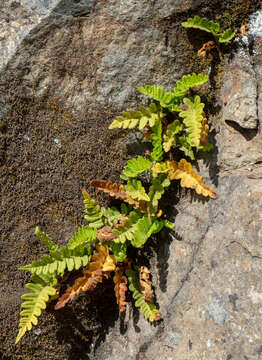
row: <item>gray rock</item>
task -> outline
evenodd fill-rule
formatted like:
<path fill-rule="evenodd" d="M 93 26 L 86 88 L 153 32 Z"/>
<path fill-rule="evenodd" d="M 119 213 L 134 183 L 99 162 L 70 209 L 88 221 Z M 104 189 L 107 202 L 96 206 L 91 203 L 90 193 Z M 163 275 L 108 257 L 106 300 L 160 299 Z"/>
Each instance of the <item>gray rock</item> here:
<path fill-rule="evenodd" d="M 221 91 L 221 95 L 223 106 L 223 121 L 230 121 L 234 122 L 245 129 L 256 129 L 258 125 L 257 102 L 257 83 L 256 74 L 251 63 L 251 60 L 248 52 L 241 49 L 235 54 L 233 61 L 229 65 L 225 74 Z"/>
<path fill-rule="evenodd" d="M 219 127 L 219 132 L 217 136 L 218 145 L 220 149 L 219 158 L 219 165 L 222 170 L 237 168 L 262 161 L 261 107 L 261 103 L 262 96 L 261 89 L 262 79 L 261 74 L 262 54 L 262 50 L 260 38 L 256 37 L 253 44 L 255 49 L 254 55 L 249 55 L 248 51 L 240 47 L 234 57 L 233 61 L 229 63 L 226 69 L 221 90 L 221 119 Z"/>
<path fill-rule="evenodd" d="M 216 296 L 214 296 L 211 303 L 208 305 L 207 310 L 207 318 L 211 318 L 214 322 L 214 323 L 218 325 L 222 325 L 225 321 L 227 316 L 227 311 L 225 307 L 224 303 L 222 299 Z"/>
<path fill-rule="evenodd" d="M 252 18 L 251 34 L 254 38 L 253 52 L 248 53 L 246 48 L 239 48 L 232 61 L 227 64 L 221 92 L 221 110 L 216 122 L 218 132 L 216 136 L 218 151 L 217 200 L 206 201 L 182 191 L 180 203 L 169 214 L 171 219 L 175 219 L 176 229 L 169 236 L 165 234 L 157 240 L 157 254 L 151 257 L 152 280 L 156 291 L 156 297 L 163 319 L 157 326 L 151 325 L 128 304 L 126 314 L 126 327 L 124 335 L 118 321 L 108 329 L 105 341 L 97 349 L 92 340 L 90 347 L 96 351 L 81 355 L 94 359 L 126 360 L 155 358 L 157 353 L 160 360 L 176 358 L 180 360 L 197 359 L 254 359 L 261 354 L 262 294 L 261 280 L 262 264 L 261 230 L 262 184 L 262 147 L 261 132 L 262 106 L 262 43 L 258 26 L 260 22 L 260 12 Z M 186 42 L 176 27 L 168 39 L 156 22 L 198 7 L 203 4 L 210 10 L 206 1 L 121 0 L 99 1 L 26 0 L 19 2 L 1 2 L 1 45 L 0 49 L 1 89 L 0 116 L 5 115 L 8 102 L 8 91 L 11 86 L 28 101 L 43 98 L 51 107 L 54 95 L 64 104 L 72 106 L 72 114 L 86 113 L 87 133 L 82 134 L 83 139 L 93 135 L 93 123 L 88 120 L 89 109 L 99 108 L 99 116 L 96 120 L 102 128 L 106 126 L 103 116 L 106 112 L 108 120 L 118 112 L 137 105 L 139 99 L 145 105 L 147 100 L 136 92 L 136 86 L 156 83 L 169 89 L 180 76 L 191 71 L 183 54 Z M 65 116 L 59 113 L 54 122 L 49 121 L 58 133 L 49 139 L 67 168 L 58 178 L 70 187 L 70 165 L 65 154 L 71 142 L 80 143 L 79 139 L 74 137 L 74 125 L 65 111 Z M 30 146 L 36 133 L 28 133 L 25 125 L 20 118 L 22 130 L 10 132 L 10 138 L 5 138 L 0 150 L 5 154 L 6 146 L 15 147 L 20 136 L 19 146 L 26 156 L 34 155 L 24 145 Z M 132 133 L 127 139 L 112 137 L 122 151 L 124 146 L 129 153 L 136 154 L 145 150 L 145 143 Z M 36 196 L 33 209 L 37 208 L 43 185 L 52 186 L 53 179 L 28 165 L 28 170 L 39 173 Z M 40 322 L 35 334 L 41 329 L 38 339 L 46 337 L 41 346 L 50 358 L 55 351 L 61 357 L 59 343 L 51 349 L 44 326 Z M 211 156 L 211 167 L 206 169 L 205 162 L 198 162 L 206 184 L 212 186 L 209 176 L 217 165 Z M 28 241 L 22 212 L 16 227 Z M 14 184 L 10 190 L 20 192 L 19 177 L 12 173 Z M 63 141 L 59 130 L 59 126 L 70 133 L 67 144 Z M 75 356 L 72 348 L 79 346 L 71 342 L 65 351 L 68 356 Z M 74 154 L 74 161 L 87 154 L 79 145 L 81 152 Z M 55 203 L 47 209 L 48 217 L 53 205 L 60 211 L 59 204 Z M 171 194 L 169 201 L 176 202 L 176 194 Z M 49 162 L 48 154 L 44 154 L 43 161 Z M 97 154 L 101 157 L 99 145 L 97 138 Z M 49 184 L 44 183 L 42 176 L 47 176 Z M 46 113 L 41 102 L 39 111 Z M 176 50 L 183 41 L 183 50 Z M 6 287 L 14 282 L 5 280 Z M 20 302 L 15 305 L 17 315 Z"/>

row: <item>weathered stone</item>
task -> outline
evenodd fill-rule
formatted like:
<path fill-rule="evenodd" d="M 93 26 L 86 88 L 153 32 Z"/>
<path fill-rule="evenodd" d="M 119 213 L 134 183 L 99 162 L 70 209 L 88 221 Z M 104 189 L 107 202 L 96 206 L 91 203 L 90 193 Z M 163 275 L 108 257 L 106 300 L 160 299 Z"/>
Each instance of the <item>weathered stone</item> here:
<path fill-rule="evenodd" d="M 229 65 L 226 70 L 221 91 L 221 95 L 223 106 L 223 121 L 230 121 L 234 122 L 245 129 L 256 129 L 258 125 L 257 108 L 257 83 L 256 74 L 253 68 L 252 61 L 247 50 L 240 49 L 235 55 L 233 60 Z"/>
<path fill-rule="evenodd" d="M 174 188 L 165 201 L 170 210 L 167 215 L 175 221 L 176 229 L 170 234 L 164 233 L 151 243 L 140 258 L 149 261 L 157 300 L 163 320 L 158 325 L 150 325 L 130 303 L 127 308 L 125 320 L 117 318 L 117 308 L 113 309 L 106 303 L 110 294 L 114 297 L 113 288 L 96 301 L 105 308 L 99 324 L 92 320 L 99 310 L 99 306 L 88 313 L 84 305 L 90 301 L 85 295 L 60 312 L 53 312 L 51 305 L 41 318 L 37 328 L 24 338 L 21 347 L 13 345 L 18 322 L 21 299 L 28 276 L 17 271 L 17 267 L 34 260 L 43 250 L 33 236 L 33 227 L 39 223 L 56 236 L 59 244 L 65 244 L 82 217 L 81 187 L 87 186 L 90 178 L 109 178 L 116 181 L 129 152 L 136 155 L 146 150 L 146 144 L 134 132 L 125 137 L 116 132 L 109 133 L 107 129 L 109 123 L 118 112 L 148 101 L 135 90 L 138 85 L 157 84 L 171 90 L 176 80 L 186 73 L 206 70 L 206 63 L 214 70 L 208 61 L 196 58 L 196 50 L 190 41 L 190 34 L 179 23 L 195 13 L 204 15 L 213 13 L 214 5 L 239 7 L 235 1 L 109 0 L 64 1 L 60 0 L 23 0 L 1 2 L 0 93 L 1 141 L 0 146 L 2 203 L 1 211 L 3 242 L 0 267 L 1 294 L 0 309 L 2 325 L 0 358 L 70 359 L 146 360 L 151 359 L 168 360 L 179 359 L 236 360 L 257 359 L 261 356 L 262 254 L 261 242 L 262 238 L 262 166 L 261 118 L 262 110 L 262 43 L 259 33 L 260 13 L 255 13 L 251 21 L 250 40 L 237 45 L 238 49 L 231 60 L 225 51 L 225 75 L 222 81 L 221 111 L 214 121 L 218 132 L 214 137 L 215 151 L 198 163 L 206 184 L 212 187 L 211 179 L 216 181 L 217 200 L 206 201 L 182 192 L 179 200 Z M 12 118 L 5 119 L 8 109 L 15 112 Z M 224 16 L 222 12 L 213 16 Z"/>
<path fill-rule="evenodd" d="M 219 165 L 222 170 L 237 168 L 262 161 L 261 105 L 262 101 L 261 85 L 262 81 L 261 73 L 262 53 L 261 38 L 251 33 L 252 43 L 248 43 L 254 50 L 241 47 L 241 42 L 238 42 L 240 46 L 232 61 L 227 65 L 221 90 L 221 103 L 222 107 L 221 112 L 222 118 L 219 127 L 219 133 L 217 137 L 218 145 L 220 149 L 219 160 Z"/>

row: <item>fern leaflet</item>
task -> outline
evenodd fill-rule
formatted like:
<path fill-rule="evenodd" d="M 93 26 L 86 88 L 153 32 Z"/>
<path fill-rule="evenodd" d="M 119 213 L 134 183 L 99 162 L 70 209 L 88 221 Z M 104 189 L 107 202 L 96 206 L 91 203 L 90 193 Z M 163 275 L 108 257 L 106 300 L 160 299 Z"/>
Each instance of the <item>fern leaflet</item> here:
<path fill-rule="evenodd" d="M 194 28 L 202 30 L 212 34 L 214 36 L 215 40 L 219 42 L 220 43 L 227 43 L 231 40 L 232 40 L 235 35 L 235 31 L 234 33 L 231 28 L 228 29 L 222 33 L 219 33 L 220 28 L 219 24 L 209 20 L 206 18 L 202 18 L 198 16 L 194 16 L 194 18 L 188 18 L 187 21 L 182 23 L 182 26 L 186 28 Z"/>
<path fill-rule="evenodd" d="M 59 274 L 63 275 L 65 270 L 67 269 L 70 271 L 79 269 L 82 266 L 86 266 L 89 260 L 91 249 L 89 245 L 80 245 L 80 246 L 70 249 L 66 247 L 62 247 L 59 252 L 53 253 L 50 255 L 45 255 L 39 260 L 33 261 L 32 264 L 26 265 L 19 268 L 21 270 L 29 271 L 37 275 L 46 274 Z"/>
<path fill-rule="evenodd" d="M 162 138 L 162 123 L 163 122 L 159 121 L 158 122 L 152 129 L 153 133 L 152 136 L 152 140 L 153 150 L 151 153 L 151 158 L 155 161 L 161 161 L 163 158 Z"/>
<path fill-rule="evenodd" d="M 95 200 L 91 199 L 90 196 L 85 189 L 82 189 L 82 193 L 84 198 L 85 216 L 84 217 L 88 222 L 90 227 L 97 228 L 101 228 L 104 224 L 102 220 L 102 214 L 100 210 L 100 206 L 96 204 Z"/>
<path fill-rule="evenodd" d="M 123 243 L 129 240 L 131 241 L 133 237 L 133 235 L 137 227 L 137 223 L 139 219 L 140 219 L 142 215 L 139 213 L 135 211 L 131 211 L 129 214 L 129 216 L 127 222 L 126 222 L 124 227 L 120 229 L 113 229 L 113 233 L 118 236 L 116 237 L 118 238 L 114 239 L 114 242 L 119 243 Z"/>
<path fill-rule="evenodd" d="M 46 304 L 48 301 L 50 296 L 52 296 L 56 294 L 55 286 L 57 282 L 53 276 L 45 277 L 33 275 L 31 278 L 31 282 L 24 286 L 28 289 L 32 291 L 21 296 L 24 301 L 21 306 L 23 310 L 20 313 L 19 333 L 18 333 L 15 344 L 17 344 L 27 331 L 29 331 L 32 329 L 32 325 L 37 325 L 38 321 L 38 317 L 41 315 L 41 311 L 46 308 Z"/>
<path fill-rule="evenodd" d="M 161 316 L 153 302 L 146 302 L 141 291 L 141 289 L 139 281 L 139 271 L 137 266 L 135 270 L 126 270 L 126 274 L 128 278 L 130 292 L 131 290 L 133 294 L 132 294 L 135 301 L 135 306 L 139 308 L 141 312 L 144 316 L 147 319 L 151 322 L 155 321 L 160 320 Z"/>
<path fill-rule="evenodd" d="M 195 157 L 192 147 L 194 147 L 195 146 L 190 139 L 188 134 L 183 134 L 177 138 L 177 142 L 180 150 L 184 152 L 185 156 L 189 157 L 192 161 L 193 159 L 194 161 Z M 199 149 L 199 145 L 197 148 Z"/>
<path fill-rule="evenodd" d="M 179 99 L 174 93 L 168 92 L 165 93 L 162 86 L 156 86 L 147 85 L 143 87 L 138 87 L 138 90 L 143 94 L 147 95 L 147 96 L 152 98 L 160 103 L 160 104 L 163 108 L 167 108 L 170 110 L 176 109 L 179 104 L 180 104 L 180 100 Z"/>
<path fill-rule="evenodd" d="M 127 180 L 127 178 L 134 178 L 136 177 L 145 171 L 150 169 L 152 165 L 152 162 L 148 159 L 145 158 L 141 156 L 139 156 L 135 159 L 132 159 L 128 161 L 126 166 L 125 167 L 122 172 L 121 178 L 125 180 Z"/>
<path fill-rule="evenodd" d="M 195 97 L 191 99 L 187 98 L 184 98 L 184 104 L 186 104 L 188 108 L 184 111 L 179 112 L 179 116 L 183 118 L 183 123 L 187 126 L 188 130 L 189 139 L 192 141 L 195 146 L 199 146 L 200 144 L 200 139 L 202 128 L 203 114 L 202 116 L 204 105 L 201 101 L 199 96 L 193 96 Z"/>
<path fill-rule="evenodd" d="M 219 24 L 209 20 L 206 18 L 202 18 L 198 16 L 194 16 L 194 18 L 188 18 L 187 21 L 182 23 L 182 26 L 186 28 L 194 28 L 198 29 L 211 33 L 216 37 L 217 36 L 220 29 L 220 25 Z"/>
<path fill-rule="evenodd" d="M 125 189 L 127 193 L 131 198 L 135 200 L 139 200 L 150 201 L 150 199 L 148 195 L 146 193 L 145 189 L 142 185 L 141 181 L 140 181 L 136 179 L 129 179 L 126 185 L 125 184 Z"/>
<path fill-rule="evenodd" d="M 53 242 L 45 232 L 41 231 L 39 227 L 37 226 L 35 229 L 35 234 L 44 245 L 46 246 L 50 253 L 58 250 L 58 246 Z"/>
<path fill-rule="evenodd" d="M 153 127 L 159 118 L 165 117 L 164 116 L 164 114 L 163 114 L 155 103 L 151 103 L 148 108 L 140 107 L 139 111 L 130 110 L 122 113 L 122 116 L 117 116 L 115 120 L 113 121 L 109 127 L 109 129 L 121 128 L 126 129 L 132 129 L 138 126 L 139 130 L 142 130 L 147 124 L 148 126 Z"/>
<path fill-rule="evenodd" d="M 107 225 L 112 226 L 117 223 L 122 215 L 115 207 L 106 208 L 102 207 L 101 210 L 103 216 L 104 224 Z"/>
<path fill-rule="evenodd" d="M 154 208 L 157 208 L 158 204 L 158 202 L 161 198 L 164 193 L 165 190 L 164 189 L 170 185 L 170 182 L 168 178 L 163 174 L 157 177 L 152 180 L 152 184 L 149 189 L 149 195 L 151 203 Z"/>
<path fill-rule="evenodd" d="M 218 40 L 220 43 L 224 43 L 226 44 L 230 42 L 235 36 L 235 31 L 234 33 L 230 27 L 229 29 L 225 30 L 221 35 L 220 33 Z"/>
<path fill-rule="evenodd" d="M 181 78 L 183 79 L 177 81 L 176 86 L 174 89 L 174 92 L 175 96 L 180 97 L 181 97 L 185 96 L 189 89 L 193 87 L 201 85 L 208 81 L 208 75 L 202 74 L 201 73 L 199 74 L 191 73 L 193 74 L 185 75 Z"/>
<path fill-rule="evenodd" d="M 97 239 L 96 238 L 97 229 L 89 226 L 83 226 L 78 229 L 78 230 L 73 236 L 68 245 L 68 249 L 73 249 L 85 243 L 93 242 Z"/>
<path fill-rule="evenodd" d="M 126 259 L 127 255 L 127 244 L 125 243 L 117 243 L 113 240 L 109 241 L 108 240 L 107 245 L 108 245 L 110 250 L 112 251 L 116 261 L 118 262 L 122 262 Z"/>
<path fill-rule="evenodd" d="M 192 165 L 184 159 L 181 159 L 179 163 L 172 161 L 169 162 L 169 167 L 170 165 L 171 169 L 168 176 L 170 180 L 181 180 L 181 187 L 183 187 L 190 188 L 195 190 L 197 194 L 202 195 L 207 197 L 208 196 L 214 199 L 216 198 L 216 195 L 214 191 L 202 183 L 202 179 L 200 175 L 197 175 L 195 171 L 192 169 Z"/>
<path fill-rule="evenodd" d="M 176 145 L 176 134 L 177 134 L 184 129 L 184 125 L 178 120 L 174 120 L 171 124 L 168 125 L 166 133 L 164 136 L 164 140 L 163 147 L 165 152 L 171 151 L 170 150 L 173 145 Z"/>

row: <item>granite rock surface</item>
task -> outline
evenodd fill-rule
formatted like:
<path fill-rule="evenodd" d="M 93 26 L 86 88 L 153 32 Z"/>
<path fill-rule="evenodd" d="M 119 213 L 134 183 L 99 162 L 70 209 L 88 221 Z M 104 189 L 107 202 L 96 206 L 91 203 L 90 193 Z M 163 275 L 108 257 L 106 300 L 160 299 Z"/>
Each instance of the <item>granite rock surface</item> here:
<path fill-rule="evenodd" d="M 3 221 L 0 248 L 1 317 L 0 359 L 98 359 L 123 360 L 148 359 L 175 360 L 259 360 L 262 355 L 261 325 L 262 293 L 261 280 L 262 268 L 262 60 L 261 5 L 259 1 L 106 0 L 23 0 L 19 1 L 2 1 L 0 7 L 0 151 L 2 203 L 0 208 Z M 33 237 L 34 225 L 40 225 L 61 244 L 65 244 L 81 221 L 81 190 L 93 178 L 109 178 L 116 181 L 128 156 L 146 148 L 137 135 L 132 133 L 125 141 L 120 133 L 109 134 L 108 125 L 119 112 L 148 101 L 135 90 L 138 85 L 159 84 L 170 90 L 180 77 L 193 71 L 209 73 L 211 82 L 200 90 L 207 103 L 207 115 L 212 122 L 210 139 L 215 145 L 214 151 L 194 164 L 207 185 L 215 188 L 217 200 L 205 201 L 187 192 L 180 193 L 174 188 L 167 199 L 170 217 L 176 224 L 175 231 L 152 240 L 145 253 L 145 260 L 150 266 L 157 300 L 163 320 L 156 326 L 147 323 L 130 304 L 124 320 L 118 317 L 117 308 L 111 307 L 110 288 L 98 301 L 97 307 L 91 307 L 86 297 L 81 297 L 68 309 L 55 313 L 50 305 L 37 326 L 15 348 L 14 343 L 19 319 L 20 297 L 28 277 L 16 268 L 37 258 L 44 250 Z M 222 26 L 238 28 L 249 21 L 249 36 L 235 41 L 231 48 L 225 48 L 223 59 L 198 59 L 196 53 L 206 39 L 203 33 L 186 31 L 179 23 L 196 13 L 221 22 Z"/>

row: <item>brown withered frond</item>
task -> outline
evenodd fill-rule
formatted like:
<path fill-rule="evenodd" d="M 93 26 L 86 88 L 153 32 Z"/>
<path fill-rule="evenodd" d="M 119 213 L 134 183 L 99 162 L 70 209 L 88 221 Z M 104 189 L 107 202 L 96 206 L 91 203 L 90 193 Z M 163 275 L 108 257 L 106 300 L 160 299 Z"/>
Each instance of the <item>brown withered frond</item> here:
<path fill-rule="evenodd" d="M 204 146 L 208 144 L 208 139 L 209 125 L 207 123 L 207 119 L 204 112 L 202 113 L 203 117 L 202 124 L 202 128 L 200 136 L 200 145 Z"/>
<path fill-rule="evenodd" d="M 211 50 L 215 48 L 216 46 L 214 41 L 209 41 L 205 43 L 204 43 L 202 47 L 198 51 L 198 53 L 197 53 L 199 57 L 205 57 L 209 54 Z"/>
<path fill-rule="evenodd" d="M 106 226 L 98 230 L 97 235 L 96 234 L 97 239 L 103 243 L 103 242 L 117 238 L 117 236 L 116 235 L 112 233 L 112 228 L 110 226 Z"/>
<path fill-rule="evenodd" d="M 108 278 L 111 271 L 115 270 L 115 261 L 114 256 L 109 254 L 109 250 L 108 247 L 101 244 L 96 244 L 96 248 L 98 252 L 93 255 L 89 264 L 87 270 L 83 270 L 83 276 L 79 277 L 75 282 L 73 286 L 67 289 L 66 293 L 61 296 L 58 301 L 55 307 L 55 311 L 65 306 L 67 302 L 71 301 L 82 291 L 90 291 L 94 290 L 98 283 L 103 281 L 103 277 Z"/>
<path fill-rule="evenodd" d="M 148 213 L 148 205 L 146 201 L 140 200 L 140 201 L 132 199 L 125 190 L 123 184 L 119 185 L 116 183 L 111 182 L 113 181 L 101 180 L 91 180 L 90 185 L 96 188 L 97 189 L 109 194 L 110 196 L 123 201 L 131 205 L 136 209 L 138 209 L 142 212 L 144 213 Z"/>
<path fill-rule="evenodd" d="M 141 292 L 146 302 L 152 302 L 154 299 L 150 278 L 150 273 L 147 267 L 143 266 L 142 265 L 140 269 L 139 280 L 140 282 Z"/>
<path fill-rule="evenodd" d="M 178 164 L 176 161 L 169 161 L 168 163 L 171 169 L 168 174 L 169 179 L 172 180 L 181 180 L 181 187 L 190 188 L 195 190 L 197 194 L 202 195 L 207 197 L 208 196 L 214 199 L 216 199 L 216 195 L 214 191 L 203 184 L 201 176 L 196 174 L 196 172 L 192 169 L 192 165 L 184 159 L 181 159 Z"/>
<path fill-rule="evenodd" d="M 127 286 L 127 282 L 128 282 L 127 278 L 124 274 L 126 269 L 130 269 L 131 264 L 129 259 L 126 259 L 121 266 L 120 266 L 115 270 L 115 274 L 113 278 L 115 285 L 114 289 L 117 303 L 119 307 L 120 312 L 124 312 L 126 307 L 126 293 L 128 289 Z"/>

